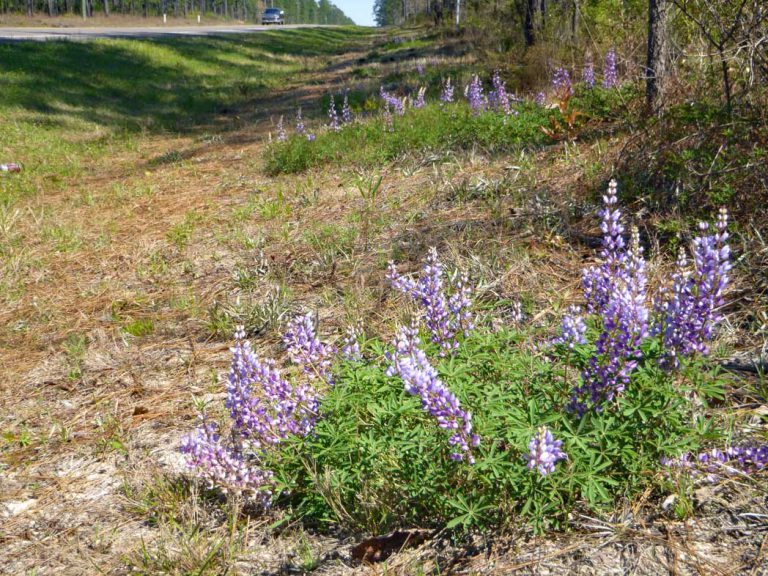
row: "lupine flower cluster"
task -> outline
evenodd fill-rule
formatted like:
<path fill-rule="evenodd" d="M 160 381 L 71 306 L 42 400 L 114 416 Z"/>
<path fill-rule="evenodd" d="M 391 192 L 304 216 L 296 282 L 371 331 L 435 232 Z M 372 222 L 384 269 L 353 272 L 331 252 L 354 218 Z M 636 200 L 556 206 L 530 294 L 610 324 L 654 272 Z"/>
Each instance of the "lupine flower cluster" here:
<path fill-rule="evenodd" d="M 675 458 L 663 458 L 661 462 L 663 466 L 675 469 L 687 471 L 692 476 L 697 477 L 703 474 L 706 480 L 713 483 L 719 480 L 720 476 L 727 476 L 751 474 L 768 469 L 768 445 L 746 445 L 729 447 L 725 450 L 713 449 L 696 454 L 685 453 Z"/>
<path fill-rule="evenodd" d="M 292 362 L 301 367 L 306 375 L 311 379 L 318 377 L 331 385 L 333 381 L 330 369 L 331 365 L 331 359 L 336 351 L 332 346 L 322 343 L 316 334 L 314 318 L 310 312 L 290 320 L 283 341 Z"/>
<path fill-rule="evenodd" d="M 283 116 L 280 116 L 277 126 L 277 141 L 282 142 L 286 141 L 287 137 L 286 132 L 284 127 Z"/>
<path fill-rule="evenodd" d="M 292 384 L 281 376 L 273 361 L 259 359 L 252 350 L 243 330 L 240 326 L 235 334 L 236 342 L 232 350 L 232 362 L 228 378 L 226 406 L 232 421 L 232 429 L 226 441 L 222 439 L 215 424 L 203 419 L 201 426 L 183 439 L 181 449 L 186 456 L 188 465 L 205 479 L 229 491 L 254 494 L 264 505 L 268 504 L 271 494 L 271 473 L 260 466 L 259 457 L 268 449 L 279 444 L 290 436 L 305 436 L 313 430 L 318 412 L 319 396 L 316 390 L 307 383 Z"/>
<path fill-rule="evenodd" d="M 587 327 L 580 308 L 576 306 L 571 306 L 568 310 L 567 314 L 562 317 L 561 324 L 561 335 L 553 340 L 551 344 L 560 345 L 564 345 L 572 349 L 577 345 L 587 344 L 586 335 Z"/>
<path fill-rule="evenodd" d="M 471 109 L 474 115 L 480 114 L 487 107 L 487 102 L 484 95 L 482 82 L 477 74 L 473 75 L 469 84 L 466 89 L 466 97 L 469 103 Z"/>
<path fill-rule="evenodd" d="M 297 134 L 302 135 L 306 133 L 306 129 L 302 115 L 302 111 L 300 107 L 297 109 L 296 122 L 296 127 L 295 129 Z"/>
<path fill-rule="evenodd" d="M 424 108 L 426 105 L 425 98 L 426 88 L 422 87 L 417 90 L 417 95 L 413 102 L 413 109 L 419 109 Z"/>
<path fill-rule="evenodd" d="M 380 96 L 384 101 L 386 106 L 390 107 L 399 116 L 404 115 L 405 111 L 404 104 L 403 100 L 386 91 L 383 86 L 380 89 Z"/>
<path fill-rule="evenodd" d="M 595 88 L 596 81 L 594 67 L 593 63 L 591 59 L 588 59 L 585 64 L 582 75 L 583 81 L 586 87 L 590 89 Z"/>
<path fill-rule="evenodd" d="M 581 415 L 590 408 L 599 410 L 627 387 L 632 373 L 642 359 L 641 344 L 648 336 L 660 336 L 663 352 L 662 362 L 667 366 L 678 367 L 680 358 L 696 354 L 709 354 L 707 342 L 713 338 L 716 326 L 723 319 L 718 311 L 723 305 L 731 267 L 727 228 L 728 220 L 727 211 L 721 210 L 713 234 L 707 224 L 699 224 L 701 235 L 694 240 L 694 266 L 688 271 L 684 255 L 679 258 L 671 291 L 662 293 L 655 305 L 655 319 L 651 323 L 647 291 L 646 265 L 637 229 L 632 232 L 629 246 L 625 243 L 621 212 L 617 207 L 617 184 L 613 180 L 603 198 L 603 207 L 599 213 L 603 237 L 600 264 L 584 270 L 583 283 L 587 312 L 599 317 L 602 330 L 595 344 L 595 352 L 582 373 L 582 382 L 573 391 L 569 409 Z M 586 327 L 579 315 L 570 310 L 562 321 L 562 334 L 553 343 L 571 346 L 584 342 Z"/>
<path fill-rule="evenodd" d="M 546 103 L 546 96 L 544 92 L 543 91 L 538 93 L 537 93 L 534 99 L 535 104 L 539 106 L 544 106 Z"/>
<path fill-rule="evenodd" d="M 454 103 L 454 87 L 451 82 L 451 78 L 449 77 L 444 81 L 440 99 L 444 103 Z"/>
<path fill-rule="evenodd" d="M 679 365 L 679 358 L 698 353 L 706 355 L 709 351 L 707 341 L 712 339 L 716 325 L 721 321 L 722 317 L 718 310 L 724 303 L 724 293 L 729 282 L 730 260 L 730 249 L 727 243 L 729 235 L 727 230 L 728 216 L 726 209 L 721 209 L 713 234 L 707 234 L 709 227 L 705 222 L 699 225 L 701 236 L 694 239 L 694 265 L 692 271 L 687 270 L 687 262 L 683 250 L 678 260 L 671 293 L 667 299 L 661 298 L 656 307 L 661 319 L 657 330 L 662 336 L 667 360 L 674 366 Z"/>
<path fill-rule="evenodd" d="M 345 360 L 351 362 L 357 362 L 363 359 L 360 343 L 362 335 L 362 330 L 360 326 L 352 326 L 347 329 L 342 340 L 341 357 Z"/>
<path fill-rule="evenodd" d="M 235 448 L 225 446 L 219 434 L 217 425 L 203 418 L 201 424 L 195 431 L 182 439 L 180 451 L 185 455 L 189 467 L 198 471 L 201 477 L 206 480 L 211 487 L 216 486 L 227 492 L 251 494 L 264 506 L 268 506 L 272 493 L 272 473 L 248 461 L 243 455 L 241 447 Z"/>
<path fill-rule="evenodd" d="M 432 366 L 420 346 L 417 327 L 402 327 L 398 330 L 394 343 L 394 352 L 387 355 L 391 363 L 387 371 L 388 376 L 398 375 L 403 381 L 407 393 L 420 396 L 423 409 L 437 420 L 438 426 L 452 433 L 448 441 L 454 450 L 450 457 L 457 462 L 466 459 L 472 465 L 475 460 L 471 449 L 480 445 L 480 437 L 472 432 L 471 413 L 463 410 L 458 399 L 439 378 L 437 372 Z"/>
<path fill-rule="evenodd" d="M 425 73 L 425 68 L 423 64 L 422 63 L 418 63 L 416 66 L 416 71 L 419 76 L 423 76 Z"/>
<path fill-rule="evenodd" d="M 499 71 L 496 71 L 493 76 L 492 81 L 493 88 L 488 98 L 490 106 L 502 110 L 506 115 L 510 115 L 512 111 L 510 103 L 510 97 L 506 89 L 506 84 L 503 80 Z"/>
<path fill-rule="evenodd" d="M 466 277 L 454 277 L 451 282 L 451 296 L 445 294 L 443 278 L 444 268 L 438 257 L 436 249 L 430 248 L 426 262 L 417 281 L 413 280 L 398 273 L 394 263 L 390 263 L 388 278 L 395 289 L 410 296 L 422 306 L 425 317 L 425 323 L 431 334 L 432 342 L 441 346 L 441 354 L 453 353 L 459 347 L 458 334 L 462 333 L 466 336 L 473 327 L 471 308 L 471 291 Z"/>
<path fill-rule="evenodd" d="M 608 89 L 616 87 L 618 83 L 617 58 L 615 50 L 611 49 L 606 55 L 603 72 L 602 87 Z"/>
<path fill-rule="evenodd" d="M 334 96 L 330 95 L 330 101 L 328 115 L 330 121 L 328 126 L 330 130 L 337 132 L 341 130 L 341 127 L 339 119 L 336 108 Z"/>
<path fill-rule="evenodd" d="M 351 124 L 353 120 L 353 116 L 351 110 L 349 102 L 348 94 L 348 90 L 345 90 L 344 95 L 342 110 L 342 121 L 346 124 Z"/>
<path fill-rule="evenodd" d="M 567 458 L 566 454 L 562 451 L 562 440 L 555 440 L 551 432 L 547 427 L 542 426 L 533 437 L 530 441 L 528 446 L 529 452 L 526 456 L 529 470 L 537 470 L 541 476 L 546 476 L 555 471 L 555 464 L 559 461 Z"/>
<path fill-rule="evenodd" d="M 552 86 L 557 95 L 562 98 L 566 98 L 571 96 L 573 91 L 571 77 L 567 69 L 560 67 L 555 70 L 552 79 Z"/>
<path fill-rule="evenodd" d="M 582 414 L 590 404 L 598 410 L 603 403 L 611 400 L 625 389 L 631 374 L 641 357 L 640 344 L 648 334 L 649 313 L 645 303 L 646 287 L 645 263 L 637 232 L 633 233 L 631 244 L 627 250 L 623 236 L 624 228 L 621 222 L 621 212 L 616 208 L 617 198 L 617 186 L 615 181 L 611 181 L 607 194 L 603 196 L 604 206 L 600 212 L 603 237 L 603 247 L 601 253 L 602 264 L 586 269 L 582 278 L 588 311 L 602 317 L 603 328 L 596 344 L 596 351 L 582 375 L 583 383 L 574 390 L 570 408 Z"/>

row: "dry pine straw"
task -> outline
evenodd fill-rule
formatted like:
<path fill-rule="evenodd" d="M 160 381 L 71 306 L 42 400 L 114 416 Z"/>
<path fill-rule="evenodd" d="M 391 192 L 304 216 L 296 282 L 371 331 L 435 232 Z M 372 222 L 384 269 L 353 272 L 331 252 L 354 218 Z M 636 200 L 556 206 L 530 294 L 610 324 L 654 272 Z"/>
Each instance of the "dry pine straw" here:
<path fill-rule="evenodd" d="M 206 144 L 184 137 L 154 137 L 143 140 L 138 148 L 93 165 L 86 180 L 72 185 L 92 193 L 93 205 L 74 202 L 66 191 L 32 200 L 32 212 L 39 209 L 78 230 L 82 248 L 61 255 L 33 233 L 35 220 L 23 220 L 20 232 L 30 239 L 26 256 L 44 263 L 42 276 L 28 284 L 20 301 L 0 312 L 0 325 L 9 326 L 23 318 L 30 327 L 23 333 L 5 332 L 0 357 L 0 430 L 29 434 L 30 442 L 8 442 L 2 450 L 0 561 L 11 574 L 37 568 L 43 573 L 84 574 L 96 568 L 121 572 L 123 554 L 133 555 L 142 544 L 176 546 L 174 534 L 147 524 L 126 495 L 125 486 L 146 486 L 183 469 L 176 450 L 180 435 L 194 424 L 191 395 L 220 398 L 220 376 L 226 368 L 228 341 L 212 339 L 205 328 L 206 308 L 233 292 L 232 273 L 235 264 L 252 261 L 253 252 L 226 238 L 234 208 L 246 206 L 254 192 L 270 200 L 283 188 L 291 214 L 269 221 L 256 212 L 243 226 L 243 233 L 269 238 L 263 249 L 271 271 L 257 291 L 278 280 L 290 286 L 296 304 L 319 310 L 325 332 L 338 331 L 353 313 L 364 317 L 375 330 L 390 331 L 391 300 L 384 285 L 382 264 L 396 249 L 414 270 L 427 245 L 438 245 L 458 263 L 470 267 L 497 257 L 503 265 L 486 267 L 489 294 L 533 296 L 539 322 L 547 320 L 554 309 L 577 298 L 580 260 L 591 252 L 523 216 L 531 207 L 473 201 L 460 205 L 444 200 L 453 185 L 471 177 L 502 178 L 509 170 L 510 158 L 492 161 L 473 155 L 406 170 L 386 166 L 378 214 L 385 223 L 373 232 L 368 252 L 356 244 L 353 254 L 330 269 L 315 265 L 318 251 L 306 242 L 306 228 L 319 222 L 338 225 L 363 208 L 350 175 L 341 170 L 311 173 L 319 201 L 306 204 L 292 193 L 307 181 L 306 175 L 267 179 L 258 166 L 270 122 L 262 119 L 257 128 L 226 134 L 221 142 Z M 723 490 L 734 499 L 711 514 L 704 503 L 703 515 L 685 523 L 635 520 L 656 513 L 652 504 L 600 529 L 580 528 L 573 534 L 534 540 L 521 532 L 475 549 L 443 546 L 440 539 L 389 559 L 386 573 L 409 574 L 419 567 L 443 566 L 441 573 L 618 573 L 741 574 L 765 565 L 765 495 L 742 488 Z M 549 191 L 558 211 L 592 185 L 552 151 L 535 156 L 536 180 L 519 185 Z M 238 552 L 245 566 L 276 570 L 299 544 L 293 531 L 274 539 L 262 529 L 253 531 L 246 547 Z M 385 573 L 381 566 L 351 568 L 343 564 L 347 543 L 314 537 L 321 573 Z M 110 315 L 116 302 L 130 318 L 152 318 L 155 332 L 142 338 L 126 337 Z M 73 360 L 63 350 L 63 341 L 71 334 L 87 336 L 78 378 L 69 378 Z M 187 247 L 176 248 L 166 236 L 193 209 L 198 218 Z M 199 511 L 193 499 L 185 504 L 191 518 L 208 517 L 212 536 L 220 534 L 215 513 Z M 274 331 L 256 342 L 264 354 L 280 353 Z M 164 274 L 139 273 L 157 253 L 168 266 Z M 175 309 L 169 302 L 180 294 L 194 294 L 196 309 Z M 149 160 L 181 149 L 183 162 L 152 166 Z M 151 186 L 153 193 L 114 195 L 115 181 L 129 191 Z M 354 313 L 345 306 L 345 296 L 356 301 Z M 97 242 L 104 229 L 109 230 L 109 243 Z M 283 94 L 275 106 L 287 105 Z M 584 222 L 582 232 L 595 232 Z"/>

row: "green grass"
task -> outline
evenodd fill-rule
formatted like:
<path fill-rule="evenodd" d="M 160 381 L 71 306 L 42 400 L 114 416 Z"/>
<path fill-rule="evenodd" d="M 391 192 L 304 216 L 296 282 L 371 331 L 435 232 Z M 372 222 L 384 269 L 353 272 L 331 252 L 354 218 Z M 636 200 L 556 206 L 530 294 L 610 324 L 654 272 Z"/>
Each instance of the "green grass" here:
<path fill-rule="evenodd" d="M 355 27 L 274 31 L 240 36 L 133 40 L 107 39 L 84 42 L 36 42 L 0 44 L 0 116 L 2 120 L 0 143 L 1 160 L 23 162 L 26 171 L 18 177 L 3 179 L 0 201 L 7 202 L 38 192 L 44 180 L 47 191 L 65 186 L 71 178 L 82 174 L 95 159 L 135 144 L 142 134 L 198 131 L 206 125 L 216 129 L 222 119 L 259 114 L 258 98 L 284 87 L 300 73 L 322 66 L 324 58 L 345 50 L 371 33 Z M 178 161 L 173 155 L 155 160 L 157 164 Z"/>

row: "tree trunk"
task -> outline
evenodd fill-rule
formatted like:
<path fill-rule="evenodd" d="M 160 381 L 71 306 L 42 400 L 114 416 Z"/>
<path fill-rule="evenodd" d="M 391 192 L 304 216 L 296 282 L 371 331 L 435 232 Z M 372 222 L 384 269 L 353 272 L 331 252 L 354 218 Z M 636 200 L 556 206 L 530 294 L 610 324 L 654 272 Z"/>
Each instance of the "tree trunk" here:
<path fill-rule="evenodd" d="M 650 112 L 656 113 L 661 110 L 666 84 L 669 61 L 670 42 L 669 38 L 670 30 L 669 23 L 671 11 L 671 4 L 669 0 L 649 0 L 646 84 L 646 103 Z"/>
<path fill-rule="evenodd" d="M 545 7 L 545 0 L 527 0 L 524 24 L 524 38 L 526 47 L 534 46 L 539 39 L 540 32 L 543 28 L 543 24 Z"/>

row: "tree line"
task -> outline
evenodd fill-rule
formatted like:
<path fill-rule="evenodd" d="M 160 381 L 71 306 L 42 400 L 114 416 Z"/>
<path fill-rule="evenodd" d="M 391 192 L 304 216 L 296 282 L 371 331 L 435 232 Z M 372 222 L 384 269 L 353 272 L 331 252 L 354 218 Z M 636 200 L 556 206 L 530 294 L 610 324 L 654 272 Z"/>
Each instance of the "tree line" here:
<path fill-rule="evenodd" d="M 6 14 L 13 13 L 29 15 L 44 14 L 52 17 L 70 14 L 90 17 L 97 13 L 107 16 L 115 14 L 150 17 L 165 15 L 176 17 L 185 17 L 198 14 L 208 14 L 233 19 L 258 21 L 263 10 L 269 7 L 279 7 L 285 11 L 287 23 L 307 23 L 337 25 L 353 24 L 352 20 L 339 8 L 328 0 L 139 0 L 0 0 L 0 13 Z"/>
<path fill-rule="evenodd" d="M 720 79 L 724 103 L 729 110 L 739 95 L 746 95 L 768 79 L 768 2 L 762 0 L 375 0 L 374 15 L 379 26 L 401 25 L 414 20 L 431 22 L 434 26 L 461 27 L 467 39 L 496 44 L 503 51 L 521 49 L 556 59 L 570 52 L 573 59 L 616 47 L 644 71 L 649 108 L 658 109 L 663 99 L 668 80 L 673 76 L 676 62 L 692 57 L 701 62 L 701 67 Z"/>

